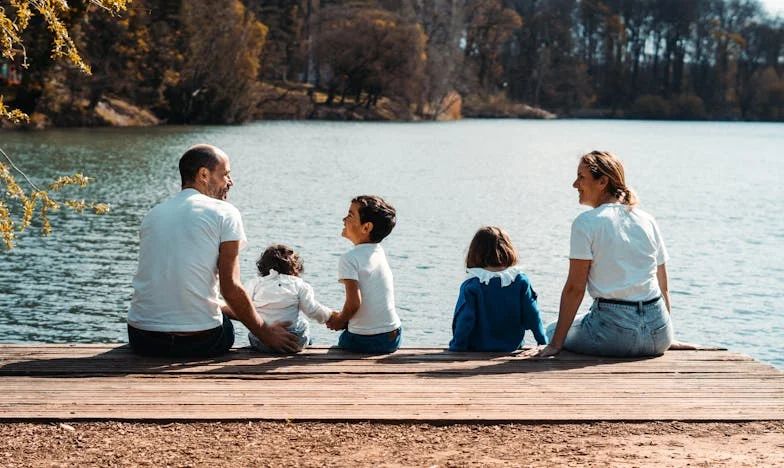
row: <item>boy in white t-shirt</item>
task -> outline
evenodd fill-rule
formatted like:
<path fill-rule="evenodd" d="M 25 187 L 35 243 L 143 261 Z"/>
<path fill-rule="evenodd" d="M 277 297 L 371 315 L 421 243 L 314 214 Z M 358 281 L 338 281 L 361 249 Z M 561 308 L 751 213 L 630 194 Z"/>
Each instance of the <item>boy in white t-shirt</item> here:
<path fill-rule="evenodd" d="M 395 310 L 393 279 L 383 248 L 379 244 L 394 228 L 396 221 L 396 210 L 381 197 L 363 195 L 352 199 L 347 216 L 343 220 L 344 225 L 342 236 L 351 241 L 355 247 L 342 255 L 339 264 L 339 281 L 344 284 L 346 292 L 345 303 L 340 313 L 332 315 L 326 325 L 333 330 L 344 330 L 339 339 L 339 347 L 354 352 L 377 354 L 391 353 L 399 349 L 401 338 L 401 322 Z"/>

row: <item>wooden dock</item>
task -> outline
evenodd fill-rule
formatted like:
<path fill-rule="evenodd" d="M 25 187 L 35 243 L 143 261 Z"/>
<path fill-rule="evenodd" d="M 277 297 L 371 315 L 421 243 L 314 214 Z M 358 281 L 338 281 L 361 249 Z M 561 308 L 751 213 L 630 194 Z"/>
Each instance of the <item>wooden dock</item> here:
<path fill-rule="evenodd" d="M 657 358 L 625 359 L 587 357 L 565 352 L 553 359 L 524 359 L 515 354 L 451 353 L 439 348 L 406 348 L 387 356 L 354 355 L 330 348 L 311 348 L 297 355 L 278 357 L 236 348 L 225 357 L 185 361 L 141 357 L 131 354 L 126 345 L 0 345 L 0 421 L 74 420 L 229 420 L 482 422 L 679 421 L 731 421 L 784 420 L 784 372 L 739 354 L 723 351 L 671 351 Z"/>

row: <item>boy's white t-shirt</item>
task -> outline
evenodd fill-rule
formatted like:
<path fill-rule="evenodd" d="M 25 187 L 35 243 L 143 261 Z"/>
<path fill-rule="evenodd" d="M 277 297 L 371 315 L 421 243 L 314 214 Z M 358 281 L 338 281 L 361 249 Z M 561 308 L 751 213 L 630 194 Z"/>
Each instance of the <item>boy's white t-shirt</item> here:
<path fill-rule="evenodd" d="M 271 269 L 267 276 L 257 276 L 245 284 L 245 288 L 251 298 L 256 310 L 263 320 L 268 323 L 291 322 L 294 326 L 298 321 L 300 312 L 322 324 L 330 318 L 332 310 L 316 301 L 312 286 L 297 276 L 281 274 Z"/>
<path fill-rule="evenodd" d="M 651 215 L 638 208 L 628 209 L 628 206 L 618 203 L 608 203 L 582 213 L 575 219 L 572 225 L 570 242 L 570 259 L 591 260 L 587 288 L 590 297 L 631 301 L 645 301 L 661 295 L 657 277 L 657 266 L 666 263 L 669 257 L 655 220 Z"/>
<path fill-rule="evenodd" d="M 361 298 L 361 304 L 358 310 L 348 323 L 348 332 L 363 335 L 374 335 L 392 331 L 400 327 L 401 323 L 395 309 L 393 278 L 384 250 L 379 243 L 367 243 L 357 245 L 340 257 L 338 276 L 339 280 L 349 279 L 358 281 Z"/>

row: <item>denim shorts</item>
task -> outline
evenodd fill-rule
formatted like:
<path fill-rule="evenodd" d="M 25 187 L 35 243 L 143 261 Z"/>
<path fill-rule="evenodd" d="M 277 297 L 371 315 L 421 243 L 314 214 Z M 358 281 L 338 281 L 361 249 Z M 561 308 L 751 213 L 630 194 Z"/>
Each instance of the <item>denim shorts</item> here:
<path fill-rule="evenodd" d="M 295 353 L 300 351 L 311 343 L 309 323 L 305 320 L 300 319 L 292 326 L 287 328 L 286 330 L 298 336 L 298 345 L 299 349 Z M 290 353 L 281 353 L 263 344 L 256 336 L 249 332 L 248 336 L 250 344 L 253 348 L 264 353 L 281 354 L 292 354 Z"/>
<path fill-rule="evenodd" d="M 402 335 L 402 327 L 392 331 L 373 335 L 363 335 L 352 333 L 346 330 L 341 333 L 338 344 L 339 347 L 351 352 L 370 354 L 387 354 L 395 352 L 400 347 Z"/>
<path fill-rule="evenodd" d="M 658 301 L 647 305 L 633 304 L 615 304 L 594 300 L 589 313 L 576 317 L 568 332 L 563 348 L 577 353 L 600 356 L 631 357 L 661 355 L 668 349 L 673 340 L 673 326 L 664 301 L 661 297 Z M 550 341 L 555 331 L 556 322 L 547 326 L 546 334 Z"/>

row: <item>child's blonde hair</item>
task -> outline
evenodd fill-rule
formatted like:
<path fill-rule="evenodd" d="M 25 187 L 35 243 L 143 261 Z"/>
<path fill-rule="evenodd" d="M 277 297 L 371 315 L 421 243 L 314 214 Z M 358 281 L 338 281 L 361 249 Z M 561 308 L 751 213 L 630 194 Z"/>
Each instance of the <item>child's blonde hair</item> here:
<path fill-rule="evenodd" d="M 509 237 L 505 231 L 498 227 L 492 226 L 484 226 L 477 231 L 470 244 L 466 258 L 466 268 L 475 268 L 498 267 L 507 268 L 518 263 L 518 254 Z"/>

